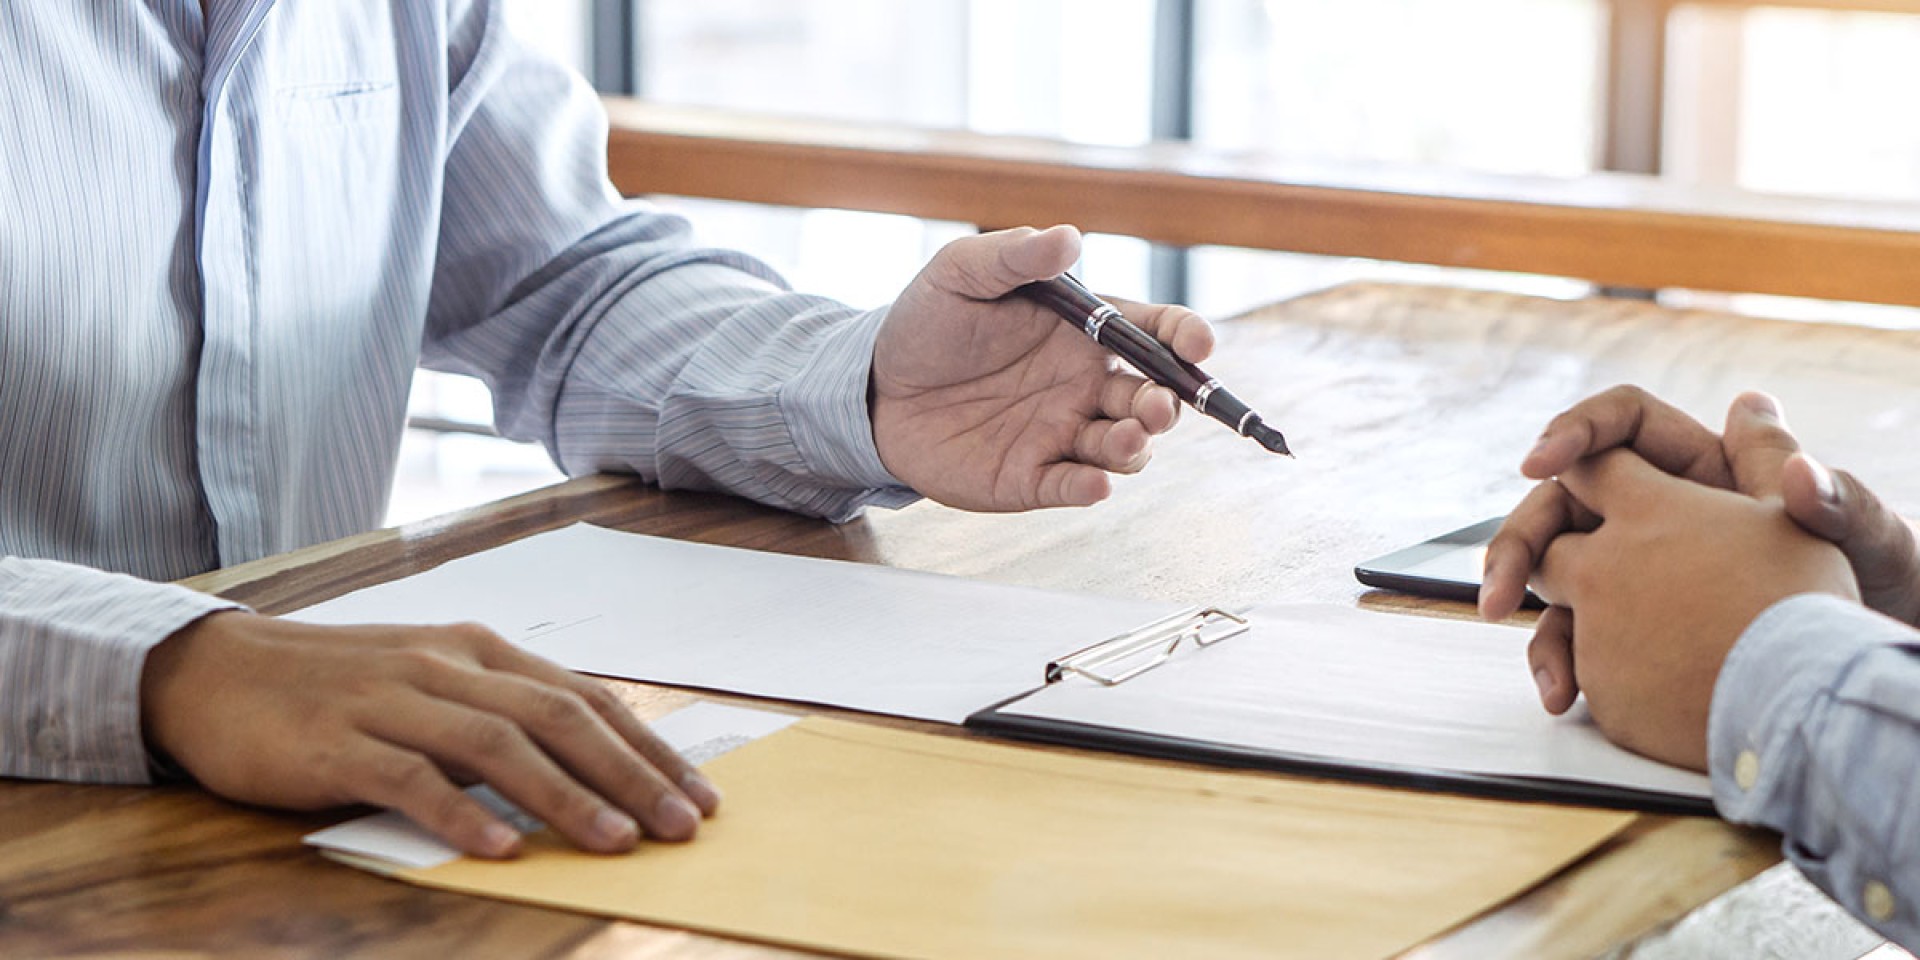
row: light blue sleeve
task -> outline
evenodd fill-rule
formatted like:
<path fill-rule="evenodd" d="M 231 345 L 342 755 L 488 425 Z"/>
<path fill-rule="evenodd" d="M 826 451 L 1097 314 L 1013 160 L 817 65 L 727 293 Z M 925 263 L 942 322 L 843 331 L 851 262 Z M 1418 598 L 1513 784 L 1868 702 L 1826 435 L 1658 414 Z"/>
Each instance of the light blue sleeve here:
<path fill-rule="evenodd" d="M 764 264 L 738 253 L 697 247 L 684 220 L 615 196 L 606 174 L 607 123 L 598 99 L 576 74 L 516 43 L 500 21 L 496 3 L 457 4 L 450 39 L 453 72 L 445 200 L 424 355 L 429 367 L 480 376 L 494 392 L 496 425 L 510 438 L 541 442 L 566 472 L 633 472 L 664 487 L 726 490 L 781 507 L 844 521 L 868 504 L 899 505 L 915 498 L 885 470 L 875 449 L 866 402 L 873 340 L 882 316 L 792 292 Z"/>
<path fill-rule="evenodd" d="M 147 783 L 150 763 L 143 739 L 138 694 L 148 650 L 175 632 L 210 613 L 238 605 L 184 588 L 52 561 L 0 557 L 0 776 L 100 783 Z"/>
<path fill-rule="evenodd" d="M 1710 769 L 1716 806 L 1728 820 L 1767 827 L 1784 834 L 1784 854 L 1821 889 L 1879 931 L 1910 948 L 1920 944 L 1920 658 L 1920 632 L 1847 601 L 1820 593 L 1784 599 L 1756 618 L 1728 656 L 1716 686 L 1709 728 Z"/>

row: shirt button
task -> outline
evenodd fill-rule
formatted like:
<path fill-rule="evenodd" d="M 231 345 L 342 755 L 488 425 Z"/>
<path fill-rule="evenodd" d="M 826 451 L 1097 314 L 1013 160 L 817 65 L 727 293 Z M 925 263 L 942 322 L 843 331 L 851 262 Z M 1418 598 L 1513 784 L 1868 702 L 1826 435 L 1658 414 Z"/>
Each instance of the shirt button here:
<path fill-rule="evenodd" d="M 1734 771 L 1734 781 L 1742 791 L 1751 791 L 1758 782 L 1760 771 L 1760 762 L 1757 754 L 1750 750 L 1740 752 L 1736 760 Z"/>
<path fill-rule="evenodd" d="M 32 742 L 34 753 L 44 760 L 55 761 L 64 761 L 68 758 L 67 739 L 57 719 L 47 718 L 39 725 L 33 736 Z"/>
<path fill-rule="evenodd" d="M 1862 898 L 1864 909 L 1870 918 L 1879 922 L 1885 922 L 1891 919 L 1896 909 L 1896 901 L 1890 889 L 1884 884 L 1878 881 L 1869 881 L 1864 888 Z"/>

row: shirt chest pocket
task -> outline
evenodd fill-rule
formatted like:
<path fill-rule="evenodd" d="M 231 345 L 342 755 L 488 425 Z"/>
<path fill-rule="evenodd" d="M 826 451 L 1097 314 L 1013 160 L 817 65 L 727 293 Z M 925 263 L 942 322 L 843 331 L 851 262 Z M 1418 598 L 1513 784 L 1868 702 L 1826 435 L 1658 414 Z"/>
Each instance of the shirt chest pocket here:
<path fill-rule="evenodd" d="M 364 80 L 305 84 L 282 87 L 273 100 L 275 117 L 284 128 L 342 127 L 380 121 L 384 116 L 392 119 L 398 103 L 396 85 L 391 81 Z"/>
<path fill-rule="evenodd" d="M 410 147 L 405 107 L 398 85 L 387 79 L 357 79 L 280 85 L 269 95 L 258 129 L 259 161 L 250 172 L 255 181 L 248 185 L 256 230 L 253 240 L 266 308 L 283 317 L 305 315 L 319 322 L 328 316 L 363 315 L 374 309 L 397 252 L 409 246 L 418 228 L 406 207 L 420 198 L 407 195 L 404 186 L 417 178 L 409 168 L 418 144 Z"/>

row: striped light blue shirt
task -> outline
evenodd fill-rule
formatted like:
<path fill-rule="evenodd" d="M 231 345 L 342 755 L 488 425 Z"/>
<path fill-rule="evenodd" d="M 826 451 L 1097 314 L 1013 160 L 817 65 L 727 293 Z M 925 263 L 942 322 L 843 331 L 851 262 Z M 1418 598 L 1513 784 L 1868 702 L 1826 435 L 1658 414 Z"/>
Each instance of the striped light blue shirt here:
<path fill-rule="evenodd" d="M 0 359 L 0 775 L 125 783 L 146 779 L 136 693 L 147 648 L 222 603 L 160 582 L 376 527 L 388 496 L 411 377 L 417 366 L 477 375 L 491 385 L 503 434 L 542 443 L 567 472 L 632 471 L 668 487 L 724 489 L 832 519 L 905 498 L 875 454 L 865 404 L 872 341 L 882 316 L 787 292 L 765 266 L 738 254 L 694 247 L 683 221 L 618 200 L 605 177 L 605 121 L 596 99 L 576 76 L 514 42 L 491 0 L 215 0 L 204 23 L 198 0 L 0 4 Z"/>

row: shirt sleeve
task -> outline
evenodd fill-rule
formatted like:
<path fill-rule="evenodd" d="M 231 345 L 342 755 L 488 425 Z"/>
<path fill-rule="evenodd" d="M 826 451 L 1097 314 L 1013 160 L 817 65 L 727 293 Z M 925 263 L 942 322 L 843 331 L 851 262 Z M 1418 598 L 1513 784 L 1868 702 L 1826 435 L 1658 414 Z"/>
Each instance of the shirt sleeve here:
<path fill-rule="evenodd" d="M 1727 658 L 1715 690 L 1709 729 L 1710 770 L 1716 806 L 1727 819 L 1781 831 L 1786 855 L 1813 883 L 1883 934 L 1910 947 L 1920 943 L 1920 811 L 1915 792 L 1920 785 L 1920 632 L 1840 598 L 1809 593 L 1779 602 L 1754 620 Z"/>
<path fill-rule="evenodd" d="M 51 561 L 0 557 L 0 776 L 98 783 L 145 783 L 150 781 L 150 761 L 141 730 L 139 686 L 148 651 L 175 632 L 212 612 L 238 608 L 233 603 L 187 589 Z"/>
<path fill-rule="evenodd" d="M 872 504 L 899 505 L 915 499 L 882 466 L 872 436 L 866 400 L 873 343 L 882 315 L 790 292 L 769 268 L 744 254 L 696 246 L 685 220 L 616 196 L 606 174 L 607 121 L 598 99 L 577 75 L 518 44 L 501 23 L 497 4 L 454 5 L 449 41 L 452 66 L 444 207 L 423 355 L 430 368 L 479 376 L 494 392 L 496 425 L 507 437 L 542 443 L 566 472 L 630 471 L 664 487 L 726 490 L 785 508 L 841 520 Z"/>

